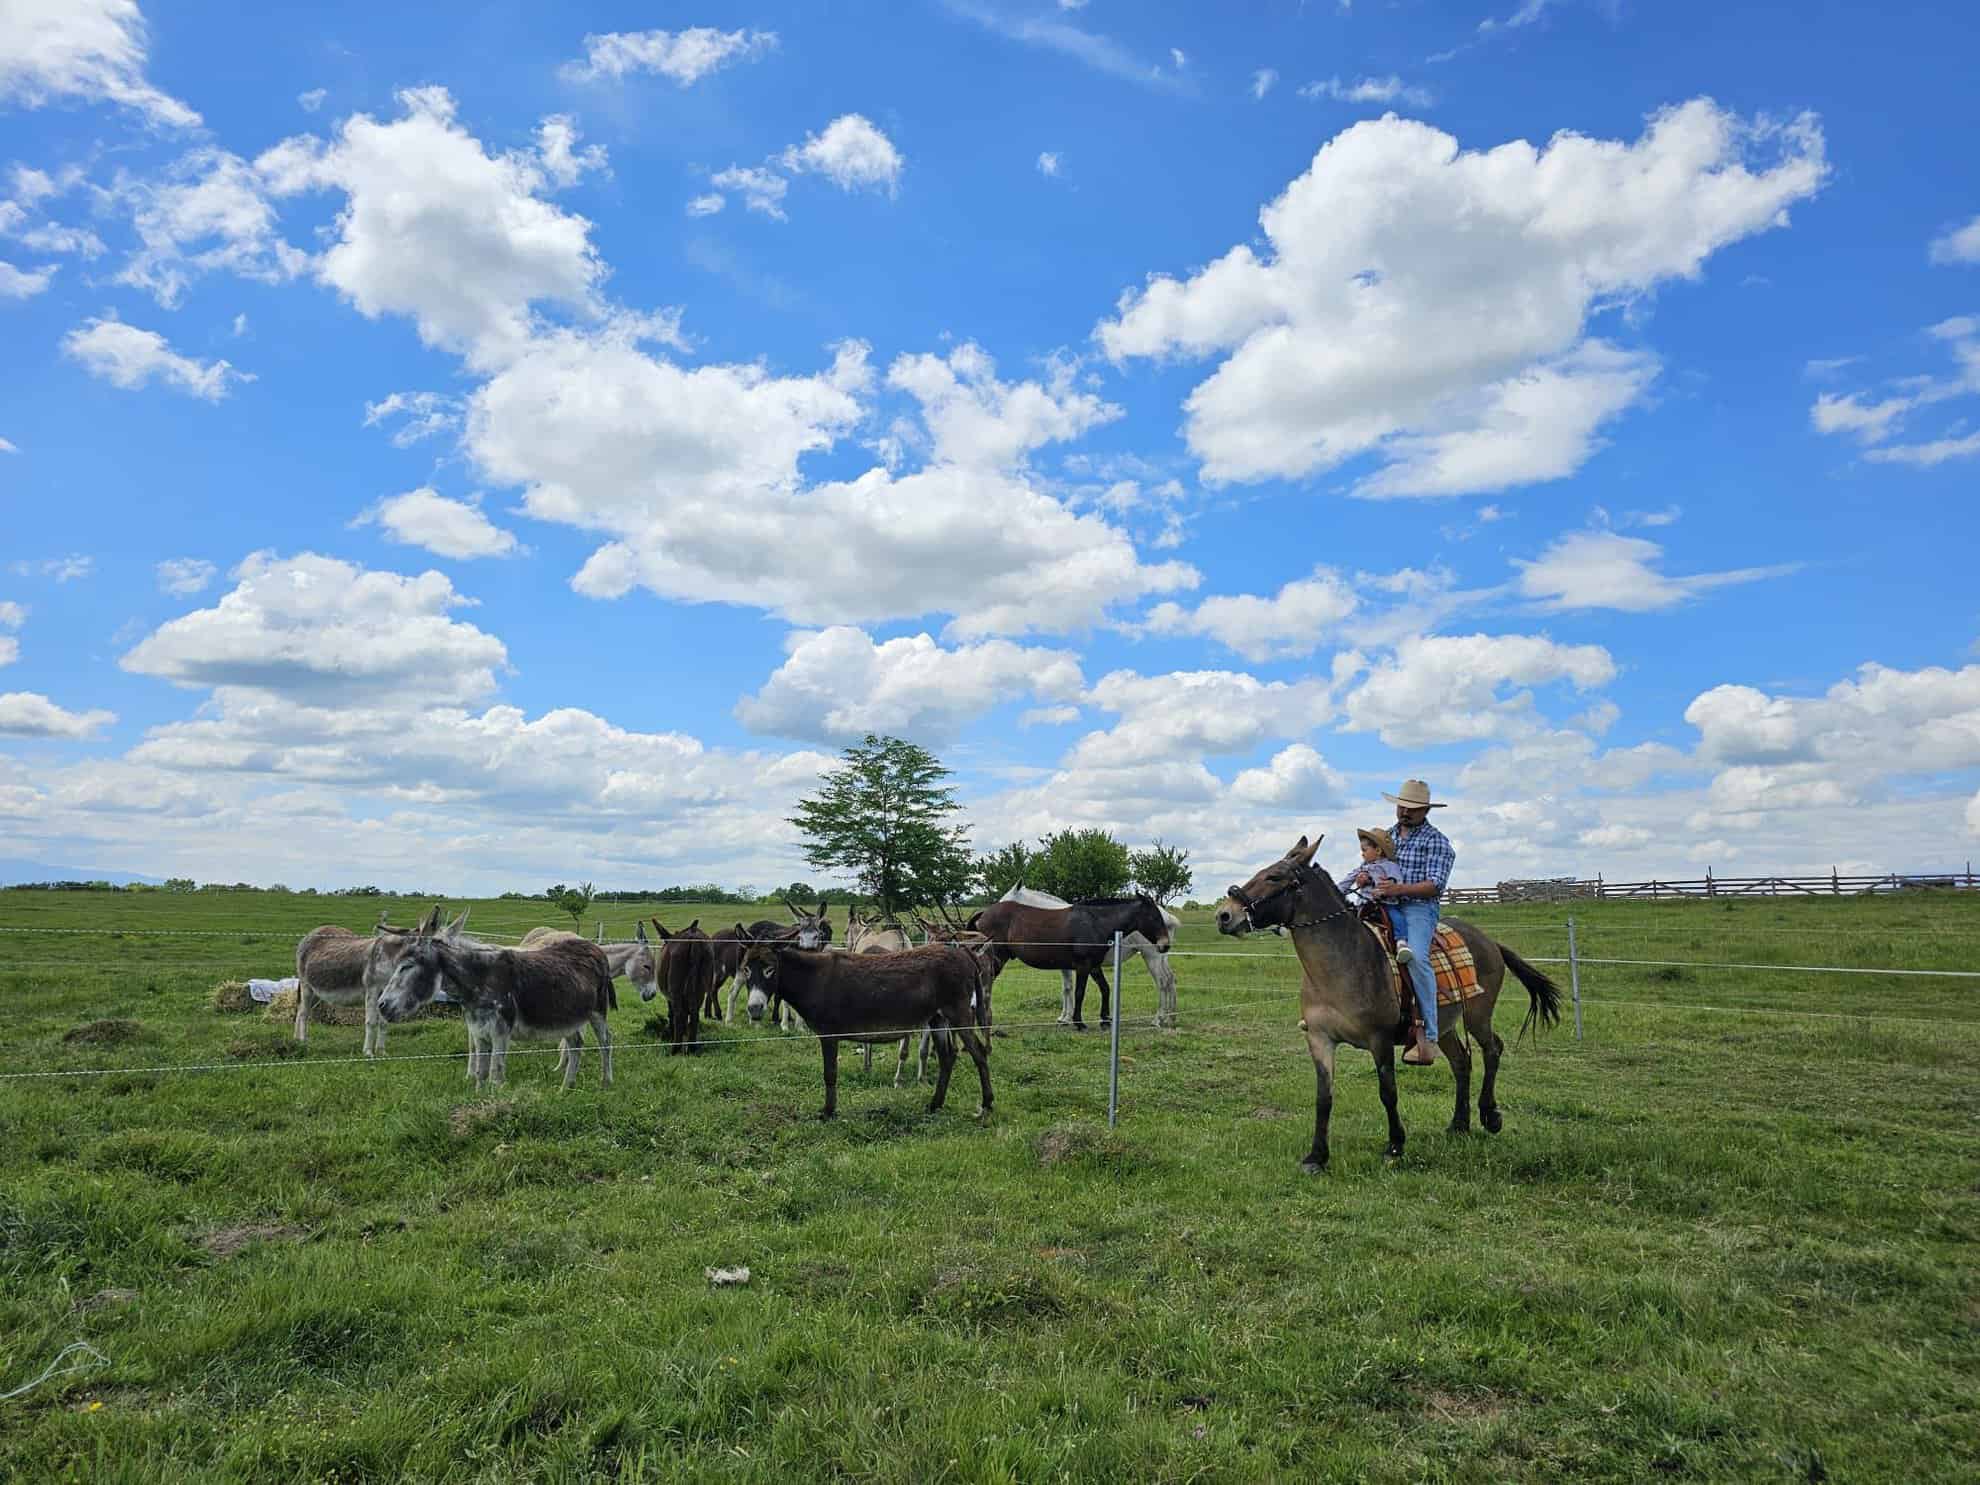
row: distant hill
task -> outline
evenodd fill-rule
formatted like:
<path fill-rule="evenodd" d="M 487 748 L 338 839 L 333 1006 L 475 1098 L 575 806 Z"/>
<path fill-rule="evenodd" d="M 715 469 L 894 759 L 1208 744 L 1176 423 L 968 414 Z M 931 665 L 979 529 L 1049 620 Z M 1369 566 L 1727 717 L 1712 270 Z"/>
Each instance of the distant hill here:
<path fill-rule="evenodd" d="M 135 883 L 162 885 L 165 879 L 142 874 L 91 867 L 62 866 L 16 859 L 0 859 L 0 886 L 56 881 L 106 881 L 119 886 Z"/>

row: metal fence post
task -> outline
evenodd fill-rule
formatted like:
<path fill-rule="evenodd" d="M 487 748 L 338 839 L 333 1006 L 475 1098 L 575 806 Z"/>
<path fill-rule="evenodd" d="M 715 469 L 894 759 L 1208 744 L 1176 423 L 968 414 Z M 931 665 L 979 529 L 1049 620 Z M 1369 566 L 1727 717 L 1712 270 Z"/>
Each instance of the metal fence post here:
<path fill-rule="evenodd" d="M 1583 1036 L 1578 953 L 1575 919 L 1571 915 L 1567 921 L 1571 990 L 1574 1012 L 1575 1038 L 1579 1043 Z"/>
<path fill-rule="evenodd" d="M 1113 937 L 1113 1000 L 1110 1030 L 1110 1063 L 1108 1109 L 1108 1124 L 1110 1129 L 1116 1126 L 1118 1109 L 1120 1027 L 1124 1018 L 1123 1012 L 1121 974 L 1123 934 L 1117 930 Z"/>

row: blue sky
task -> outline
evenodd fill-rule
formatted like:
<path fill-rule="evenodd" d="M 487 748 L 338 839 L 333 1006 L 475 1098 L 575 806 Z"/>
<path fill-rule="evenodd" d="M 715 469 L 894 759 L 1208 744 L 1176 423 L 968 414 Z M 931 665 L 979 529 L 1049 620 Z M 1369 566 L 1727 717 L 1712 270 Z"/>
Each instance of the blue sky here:
<path fill-rule="evenodd" d="M 1189 847 L 1205 893 L 1315 830 L 1348 839 L 1406 775 L 1432 781 L 1467 884 L 1532 874 L 1948 868 L 1980 845 L 1975 473 L 1980 470 L 1980 177 L 1971 160 L 1980 18 L 1957 6 L 1718 7 L 1567 0 L 1222 7 L 946 0 L 906 4 L 378 8 L 14 0 L 0 24 L 0 858 L 222 879 L 487 890 L 559 880 L 776 882 L 807 874 L 784 816 L 840 748 L 870 729 L 915 737 L 952 764 L 979 847 L 1089 823 Z"/>

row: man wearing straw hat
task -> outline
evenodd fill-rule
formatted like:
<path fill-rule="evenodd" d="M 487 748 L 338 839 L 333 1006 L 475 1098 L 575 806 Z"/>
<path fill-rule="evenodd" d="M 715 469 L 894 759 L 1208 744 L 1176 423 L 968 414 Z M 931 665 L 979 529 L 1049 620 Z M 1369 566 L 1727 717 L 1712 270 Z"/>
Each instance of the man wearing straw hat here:
<path fill-rule="evenodd" d="M 1435 975 L 1429 957 L 1440 915 L 1440 898 L 1454 864 L 1455 852 L 1447 838 L 1428 821 L 1429 811 L 1444 805 L 1432 802 L 1429 786 L 1423 780 L 1405 780 L 1398 793 L 1382 795 L 1396 805 L 1397 828 L 1391 833 L 1396 847 L 1395 880 L 1374 883 L 1370 891 L 1401 917 L 1410 954 L 1407 967 L 1423 1021 L 1415 1046 L 1401 1059 L 1407 1065 L 1426 1066 L 1434 1064 L 1439 1033 Z"/>

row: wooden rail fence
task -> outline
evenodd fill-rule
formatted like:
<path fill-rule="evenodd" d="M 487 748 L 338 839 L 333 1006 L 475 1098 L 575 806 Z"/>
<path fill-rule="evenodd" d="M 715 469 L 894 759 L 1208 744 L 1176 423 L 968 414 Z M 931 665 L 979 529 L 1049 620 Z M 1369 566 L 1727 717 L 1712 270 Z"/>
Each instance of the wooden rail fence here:
<path fill-rule="evenodd" d="M 1969 862 L 1963 871 L 1952 873 L 1892 873 L 1873 875 L 1830 874 L 1815 876 L 1718 877 L 1709 870 L 1698 879 L 1656 879 L 1634 882 L 1610 882 L 1599 876 L 1593 880 L 1555 879 L 1504 881 L 1494 886 L 1446 889 L 1443 899 L 1446 903 L 1500 903 L 1624 899 L 1687 900 L 1760 896 L 1826 896 L 1859 895 L 1921 889 L 1980 890 L 1980 880 Z"/>

